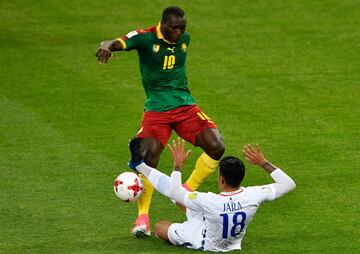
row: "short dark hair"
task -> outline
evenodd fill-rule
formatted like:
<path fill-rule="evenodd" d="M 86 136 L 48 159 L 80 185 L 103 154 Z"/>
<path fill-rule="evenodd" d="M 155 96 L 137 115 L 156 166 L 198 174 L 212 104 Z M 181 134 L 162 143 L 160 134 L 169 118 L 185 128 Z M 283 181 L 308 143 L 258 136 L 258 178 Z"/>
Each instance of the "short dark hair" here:
<path fill-rule="evenodd" d="M 232 187 L 239 187 L 245 175 L 245 167 L 243 163 L 239 158 L 232 156 L 228 156 L 221 159 L 219 165 L 219 174 L 223 176 L 225 180 L 226 184 Z"/>
<path fill-rule="evenodd" d="M 183 17 L 185 16 L 185 12 L 180 8 L 176 6 L 169 6 L 163 10 L 162 17 L 162 21 L 166 22 L 167 21 L 169 16 L 173 15 L 179 17 Z"/>

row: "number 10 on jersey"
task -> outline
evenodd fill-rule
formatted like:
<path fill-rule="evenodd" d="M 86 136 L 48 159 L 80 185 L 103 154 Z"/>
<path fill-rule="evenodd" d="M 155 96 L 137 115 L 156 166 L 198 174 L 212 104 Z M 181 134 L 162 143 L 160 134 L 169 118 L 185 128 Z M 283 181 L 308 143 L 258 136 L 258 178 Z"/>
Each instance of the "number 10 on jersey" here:
<path fill-rule="evenodd" d="M 163 68 L 164 70 L 167 69 L 172 69 L 174 67 L 175 63 L 175 57 L 176 56 L 172 55 L 167 56 L 167 54 L 164 58 Z"/>

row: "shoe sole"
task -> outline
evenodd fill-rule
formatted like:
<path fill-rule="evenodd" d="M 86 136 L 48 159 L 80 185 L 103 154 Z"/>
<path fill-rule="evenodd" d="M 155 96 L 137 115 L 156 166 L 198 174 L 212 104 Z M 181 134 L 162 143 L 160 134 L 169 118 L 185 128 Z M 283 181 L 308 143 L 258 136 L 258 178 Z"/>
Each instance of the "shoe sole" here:
<path fill-rule="evenodd" d="M 149 231 L 148 228 L 145 224 L 140 224 L 142 225 L 139 225 L 134 228 L 133 227 L 132 233 L 135 237 L 140 238 L 147 237 L 151 235 L 150 229 Z"/>
<path fill-rule="evenodd" d="M 141 238 L 148 237 L 152 234 L 149 232 L 145 232 L 140 230 L 136 230 L 138 231 L 133 232 L 133 235 L 137 238 Z"/>

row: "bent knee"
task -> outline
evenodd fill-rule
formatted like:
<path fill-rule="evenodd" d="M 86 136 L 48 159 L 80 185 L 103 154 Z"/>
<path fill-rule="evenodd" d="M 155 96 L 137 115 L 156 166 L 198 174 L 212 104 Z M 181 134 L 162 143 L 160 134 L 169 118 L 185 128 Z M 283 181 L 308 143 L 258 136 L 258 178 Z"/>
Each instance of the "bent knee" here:
<path fill-rule="evenodd" d="M 209 143 L 205 152 L 213 159 L 215 160 L 219 160 L 221 158 L 225 151 L 225 146 L 223 141 L 221 140 L 215 140 Z"/>
<path fill-rule="evenodd" d="M 158 221 L 155 225 L 154 229 L 154 233 L 158 236 L 159 232 L 160 234 L 161 228 L 161 224 L 160 226 L 161 220 L 159 223 Z"/>
<path fill-rule="evenodd" d="M 155 235 L 161 239 L 168 241 L 169 241 L 168 234 L 168 230 L 170 226 L 172 223 L 168 221 L 160 221 L 155 224 L 154 231 Z"/>
<path fill-rule="evenodd" d="M 215 160 L 219 160 L 221 158 L 225 151 L 225 146 L 221 135 L 218 129 L 212 129 L 208 128 L 210 129 L 206 129 L 197 136 L 196 141 L 196 145 L 201 147 L 206 153 L 208 155 L 213 159 Z"/>

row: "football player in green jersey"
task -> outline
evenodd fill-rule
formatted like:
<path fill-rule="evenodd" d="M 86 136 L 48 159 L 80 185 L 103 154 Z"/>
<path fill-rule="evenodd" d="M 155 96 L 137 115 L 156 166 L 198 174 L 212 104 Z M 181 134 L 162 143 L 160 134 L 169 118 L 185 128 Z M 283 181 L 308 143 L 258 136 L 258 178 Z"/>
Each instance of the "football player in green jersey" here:
<path fill-rule="evenodd" d="M 189 33 L 185 32 L 186 20 L 184 11 L 180 7 L 171 6 L 163 9 L 162 19 L 157 25 L 144 29 L 138 29 L 130 32 L 125 36 L 112 40 L 102 42 L 96 52 L 96 56 L 99 62 L 105 64 L 115 51 L 124 51 L 137 50 L 138 53 L 143 86 L 146 94 L 145 109 L 141 125 L 135 138 L 141 139 L 141 148 L 146 165 L 156 168 L 159 161 L 160 155 L 166 144 L 173 130 L 181 137 L 196 146 L 201 147 L 204 151 L 198 159 L 191 175 L 184 185 L 186 189 L 193 191 L 214 171 L 225 150 L 222 137 L 216 125 L 196 104 L 188 88 L 185 65 L 190 39 Z M 150 236 L 149 209 L 154 188 L 147 179 L 143 178 L 146 190 L 138 202 L 139 213 L 132 232 L 136 237 Z M 133 169 L 134 165 L 129 164 Z"/>

